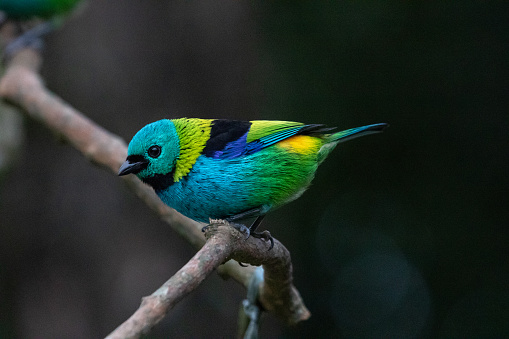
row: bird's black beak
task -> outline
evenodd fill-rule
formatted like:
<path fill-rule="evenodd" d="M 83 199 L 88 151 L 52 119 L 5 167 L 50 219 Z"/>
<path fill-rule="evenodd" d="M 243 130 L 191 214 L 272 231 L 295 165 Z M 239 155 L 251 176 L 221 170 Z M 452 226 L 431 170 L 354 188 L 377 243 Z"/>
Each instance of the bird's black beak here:
<path fill-rule="evenodd" d="M 120 166 L 119 170 L 118 175 L 121 176 L 129 174 L 135 174 L 146 168 L 149 162 L 148 161 L 145 157 L 138 155 L 132 155 L 128 156 L 125 162 Z"/>

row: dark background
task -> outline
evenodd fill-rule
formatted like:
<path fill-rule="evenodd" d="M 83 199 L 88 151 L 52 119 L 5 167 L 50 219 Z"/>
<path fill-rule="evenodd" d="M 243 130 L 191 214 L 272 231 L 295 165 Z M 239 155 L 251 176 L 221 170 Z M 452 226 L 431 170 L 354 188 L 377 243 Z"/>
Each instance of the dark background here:
<path fill-rule="evenodd" d="M 342 144 L 319 169 L 312 188 L 298 200 L 269 215 L 264 224 L 292 253 L 296 285 L 313 315 L 310 320 L 289 329 L 269 315 L 262 326 L 262 337 L 340 337 L 358 338 L 499 337 L 509 335 L 508 247 L 509 131 L 509 3 L 460 1 L 311 2 L 193 1 L 131 0 L 123 1 L 91 0 L 85 9 L 48 37 L 42 73 L 48 87 L 90 118 L 127 141 L 144 125 L 157 119 L 183 117 L 292 120 L 347 128 L 385 121 L 392 125 L 385 133 Z M 93 166 L 72 148 L 59 143 L 46 128 L 28 119 L 24 125 L 25 140 L 0 186 L 0 337 L 39 338 L 80 338 L 105 336 L 137 309 L 141 297 L 151 293 L 183 265 L 196 252 L 129 192 L 118 178 Z M 214 274 L 171 312 L 149 337 L 234 337 L 238 310 L 245 289 Z"/>

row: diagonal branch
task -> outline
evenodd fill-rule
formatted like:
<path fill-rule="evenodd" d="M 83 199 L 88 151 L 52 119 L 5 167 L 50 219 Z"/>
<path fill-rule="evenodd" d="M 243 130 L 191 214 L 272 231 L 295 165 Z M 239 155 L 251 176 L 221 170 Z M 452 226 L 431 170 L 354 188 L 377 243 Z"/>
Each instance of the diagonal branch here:
<path fill-rule="evenodd" d="M 153 326 L 163 319 L 167 312 L 173 308 L 175 304 L 200 285 L 199 284 L 220 265 L 225 262 L 232 252 L 233 247 L 228 245 L 233 242 L 228 237 L 229 233 L 223 232 L 208 239 L 204 246 L 196 253 L 192 259 L 150 296 L 144 297 L 140 306 L 134 314 L 109 335 L 107 337 L 108 339 L 135 338 L 147 333 Z"/>
<path fill-rule="evenodd" d="M 268 243 L 259 240 L 252 237 L 244 241 L 244 235 L 224 221 L 218 220 L 210 224 L 206 232 L 207 242 L 188 263 L 151 295 L 144 298 L 137 311 L 107 337 L 108 339 L 135 338 L 147 333 L 153 326 L 163 319 L 166 313 L 174 307 L 176 303 L 196 288 L 217 267 L 228 260 L 233 259 L 255 265 L 263 265 L 264 271 L 264 281 L 261 286 L 262 304 L 265 309 L 274 312 L 289 323 L 294 324 L 309 317 L 309 312 L 305 307 L 298 292 L 292 284 L 292 268 L 289 252 L 278 240 L 274 239 L 274 248 L 268 252 Z"/>
<path fill-rule="evenodd" d="M 177 302 L 198 285 L 209 274 L 216 268 L 220 274 L 231 277 L 247 287 L 254 268 L 243 268 L 232 261 L 224 262 L 230 258 L 255 265 L 264 265 L 265 273 L 265 281 L 261 288 L 260 302 L 265 309 L 274 312 L 290 325 L 309 318 L 310 314 L 292 283 L 292 268 L 289 253 L 277 240 L 273 250 L 267 252 L 263 242 L 251 238 L 246 241 L 231 227 L 211 227 L 207 234 L 210 238 L 203 249 L 185 266 L 178 272 L 195 272 L 186 274 L 192 278 L 185 284 L 195 284 L 192 288 L 188 285 L 180 285 L 175 276 L 171 279 L 150 297 L 145 298 L 140 309 L 153 311 L 144 313 L 150 320 L 141 333 L 155 324 Z M 17 53 L 7 66 L 5 73 L 0 80 L 0 97 L 24 110 L 28 116 L 41 122 L 78 150 L 92 162 L 116 174 L 118 168 L 125 158 L 127 151 L 125 143 L 117 136 L 109 132 L 86 117 L 54 94 L 47 90 L 38 74 L 38 70 L 41 60 L 38 53 L 28 48 Z M 153 190 L 133 176 L 128 176 L 123 179 L 138 196 L 142 200 L 178 233 L 198 249 L 204 245 L 205 240 L 200 230 L 203 225 L 188 219 L 162 203 Z M 233 229 L 235 236 L 224 237 L 222 229 Z M 153 295 L 166 301 L 152 303 Z M 164 306 L 164 312 L 157 311 Z M 140 321 L 135 316 L 134 322 Z"/>

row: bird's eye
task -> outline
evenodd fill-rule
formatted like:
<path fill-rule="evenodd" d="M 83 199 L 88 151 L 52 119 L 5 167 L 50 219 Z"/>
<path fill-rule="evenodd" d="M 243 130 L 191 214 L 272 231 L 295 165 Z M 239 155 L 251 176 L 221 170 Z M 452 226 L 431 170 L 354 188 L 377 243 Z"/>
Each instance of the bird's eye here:
<path fill-rule="evenodd" d="M 159 157 L 161 153 L 161 147 L 157 145 L 150 146 L 147 152 L 150 157 L 155 158 Z"/>

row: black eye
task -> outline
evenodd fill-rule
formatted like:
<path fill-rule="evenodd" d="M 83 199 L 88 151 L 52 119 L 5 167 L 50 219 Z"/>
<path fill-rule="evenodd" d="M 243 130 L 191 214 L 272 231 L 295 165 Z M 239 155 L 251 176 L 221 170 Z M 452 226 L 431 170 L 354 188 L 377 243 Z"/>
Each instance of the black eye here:
<path fill-rule="evenodd" d="M 161 147 L 157 145 L 150 146 L 147 152 L 149 156 L 153 158 L 157 158 L 161 153 Z"/>

